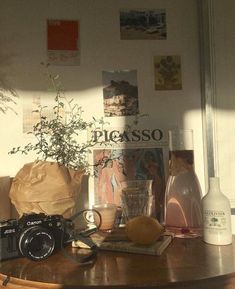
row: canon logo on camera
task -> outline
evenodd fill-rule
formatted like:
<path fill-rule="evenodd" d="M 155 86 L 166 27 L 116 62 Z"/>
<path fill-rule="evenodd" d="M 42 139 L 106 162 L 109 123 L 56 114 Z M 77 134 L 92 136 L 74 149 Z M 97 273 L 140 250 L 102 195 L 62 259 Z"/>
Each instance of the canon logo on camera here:
<path fill-rule="evenodd" d="M 43 222 L 41 220 L 38 220 L 34 221 L 28 221 L 27 224 L 28 226 L 40 224 Z"/>

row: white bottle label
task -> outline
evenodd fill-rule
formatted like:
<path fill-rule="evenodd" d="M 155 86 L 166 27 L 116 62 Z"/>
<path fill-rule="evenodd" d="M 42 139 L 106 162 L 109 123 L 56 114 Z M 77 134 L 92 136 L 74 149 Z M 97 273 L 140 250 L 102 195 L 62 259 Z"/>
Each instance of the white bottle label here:
<path fill-rule="evenodd" d="M 207 229 L 212 229 L 209 231 L 213 232 L 218 233 L 219 230 L 223 231 L 227 229 L 227 220 L 225 212 L 221 210 L 205 210 L 204 213 L 204 227 Z"/>

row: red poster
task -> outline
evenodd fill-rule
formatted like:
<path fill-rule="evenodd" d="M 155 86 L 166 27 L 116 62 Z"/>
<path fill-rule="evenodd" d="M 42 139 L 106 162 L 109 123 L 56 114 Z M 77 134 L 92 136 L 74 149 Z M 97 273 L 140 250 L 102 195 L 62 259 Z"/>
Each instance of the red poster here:
<path fill-rule="evenodd" d="M 47 20 L 47 39 L 48 59 L 49 63 L 53 64 L 62 65 L 79 65 L 79 21 L 75 20 Z"/>

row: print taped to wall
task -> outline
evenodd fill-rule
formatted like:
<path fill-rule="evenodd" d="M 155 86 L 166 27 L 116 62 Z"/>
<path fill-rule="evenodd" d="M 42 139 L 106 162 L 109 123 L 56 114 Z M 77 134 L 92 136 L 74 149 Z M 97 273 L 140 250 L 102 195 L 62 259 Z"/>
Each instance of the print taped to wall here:
<path fill-rule="evenodd" d="M 172 56 L 155 56 L 154 59 L 155 84 L 155 90 L 181 90 L 182 88 L 181 66 L 181 60 L 180 56 L 176 56 L 170 55 Z"/>
<path fill-rule="evenodd" d="M 151 39 L 156 40 L 166 39 L 167 35 L 166 24 L 166 13 L 164 9 L 147 10 L 139 9 L 133 9 L 131 10 L 120 10 L 120 38 L 123 40 L 147 39 Z"/>
<path fill-rule="evenodd" d="M 120 70 L 118 71 L 103 71 L 102 75 L 103 79 L 103 93 L 104 113 L 106 117 L 116 116 L 120 116 L 137 115 L 139 112 L 138 96 L 137 77 L 137 70 Z"/>
<path fill-rule="evenodd" d="M 56 65 L 79 65 L 80 63 L 79 37 L 79 21 L 71 20 L 47 20 L 47 47 L 48 63 Z"/>
<path fill-rule="evenodd" d="M 133 180 L 137 179 L 148 180 L 153 180 L 152 188 L 153 194 L 155 197 L 155 214 L 160 220 L 163 216 L 165 181 L 165 173 L 163 148 L 159 147 L 157 148 L 146 148 L 112 149 L 97 149 L 93 150 L 93 160 L 95 167 L 94 190 L 96 203 L 114 203 L 120 206 L 121 204 L 121 195 L 122 189 L 121 182 L 127 180 Z"/>

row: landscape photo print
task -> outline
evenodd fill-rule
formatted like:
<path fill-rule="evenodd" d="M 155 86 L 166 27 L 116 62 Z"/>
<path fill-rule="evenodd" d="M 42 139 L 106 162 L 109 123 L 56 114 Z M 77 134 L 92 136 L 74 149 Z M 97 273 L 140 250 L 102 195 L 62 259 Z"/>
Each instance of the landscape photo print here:
<path fill-rule="evenodd" d="M 145 40 L 143 39 L 152 40 L 159 40 L 166 39 L 167 35 L 166 20 L 166 13 L 164 9 L 133 9 L 129 10 L 120 10 L 120 36 L 121 40 Z"/>

